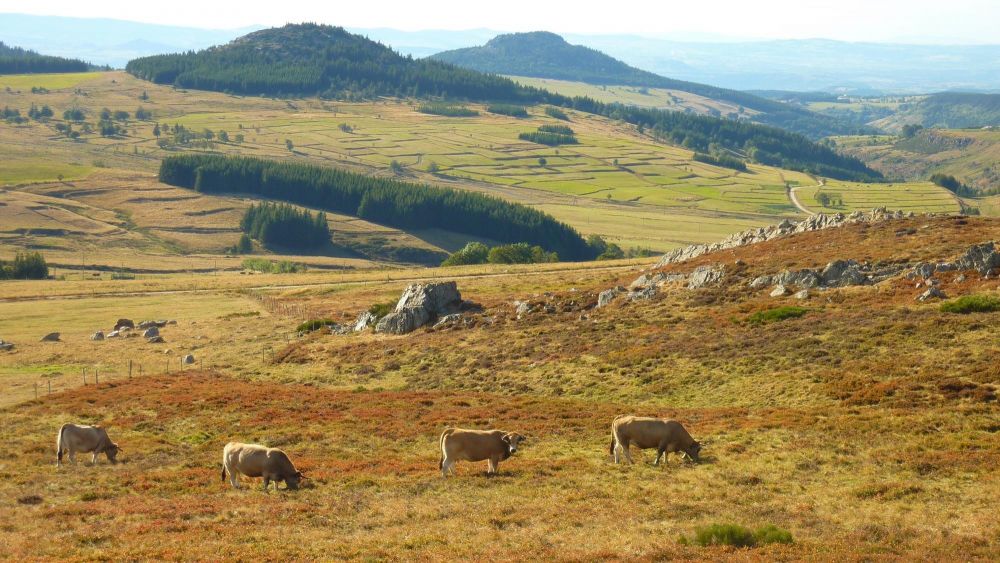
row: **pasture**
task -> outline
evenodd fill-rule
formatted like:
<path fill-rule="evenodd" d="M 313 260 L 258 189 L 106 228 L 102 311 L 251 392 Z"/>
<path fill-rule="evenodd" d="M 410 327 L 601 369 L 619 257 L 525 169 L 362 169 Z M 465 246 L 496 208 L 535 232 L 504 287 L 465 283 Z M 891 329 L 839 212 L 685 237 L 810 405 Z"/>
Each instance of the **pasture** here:
<path fill-rule="evenodd" d="M 637 264 L 549 265 L 394 272 L 388 281 L 375 272 L 309 273 L 299 276 L 179 275 L 113 283 L 111 295 L 89 295 L 85 281 L 9 282 L 0 309 L 0 337 L 17 342 L 14 352 L 0 352 L 1 423 L 8 432 L 11 453 L 0 462 L 0 491 L 12 516 L 0 528 L 9 557 L 82 559 L 255 557 L 278 552 L 289 558 L 405 559 L 510 559 L 951 559 L 995 559 L 1000 550 L 997 419 L 998 313 L 959 315 L 941 312 L 937 303 L 916 303 L 912 282 L 899 278 L 876 286 L 825 290 L 804 303 L 748 289 L 747 280 L 786 268 L 815 267 L 833 259 L 928 261 L 951 259 L 973 243 L 1000 237 L 996 220 L 917 217 L 910 220 L 801 234 L 672 266 L 669 271 L 688 271 L 700 264 L 725 263 L 728 275 L 720 286 L 696 291 L 672 288 L 647 301 L 590 309 L 598 291 L 638 276 Z M 408 282 L 426 277 L 457 280 L 464 297 L 480 303 L 492 321 L 469 328 L 418 331 L 409 335 L 288 335 L 305 317 L 351 319 L 370 304 L 393 301 Z M 614 466 L 608 456 L 610 420 L 623 412 L 676 417 L 706 446 L 700 465 L 672 458 L 663 469 L 651 467 L 653 452 L 634 452 L 636 466 Z M 234 438 L 283 448 L 310 478 L 310 486 L 297 492 L 234 491 L 219 480 L 221 447 Z M 501 428 L 526 434 L 529 441 L 490 479 L 483 464 L 460 463 L 457 477 L 443 480 L 437 470 L 439 432 L 450 425 Z M 124 449 L 123 464 L 54 468 L 55 431 L 69 421 L 104 424 Z M 718 523 L 786 528 L 795 541 L 746 550 L 689 545 L 697 528 Z M 164 328 L 165 344 L 151 345 L 137 339 L 90 343 L 86 336 L 121 316 L 176 318 L 179 325 Z M 998 281 L 948 272 L 939 277 L 948 295 L 997 293 Z M 744 322 L 755 313 L 794 302 L 808 310 L 802 317 L 762 324 Z M 151 365 L 191 352 L 202 364 L 167 374 Z M 106 375 L 99 386 L 72 384 L 82 366 L 99 366 Z M 553 305 L 518 320 L 511 304 L 516 298 Z M 30 383 L 49 378 L 67 383 L 34 401 Z M 120 365 L 134 354 L 148 368 L 128 381 Z M 64 343 L 37 343 L 37 334 L 62 327 Z"/>

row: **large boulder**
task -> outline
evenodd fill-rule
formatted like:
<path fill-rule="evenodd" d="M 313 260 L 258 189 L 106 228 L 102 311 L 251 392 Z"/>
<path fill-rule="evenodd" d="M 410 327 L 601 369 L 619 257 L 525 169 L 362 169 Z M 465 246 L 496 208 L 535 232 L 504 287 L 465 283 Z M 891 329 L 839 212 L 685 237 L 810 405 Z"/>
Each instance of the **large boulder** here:
<path fill-rule="evenodd" d="M 143 337 L 148 339 L 160 335 L 158 327 L 152 326 L 147 328 L 146 328 L 142 334 Z"/>
<path fill-rule="evenodd" d="M 195 363 L 195 357 L 191 354 L 186 354 L 182 359 L 182 364 L 186 365 L 190 365 Z"/>
<path fill-rule="evenodd" d="M 126 328 L 133 329 L 135 328 L 135 323 L 130 319 L 120 318 L 116 323 L 113 328 L 116 332 L 122 328 Z"/>
<path fill-rule="evenodd" d="M 353 328 L 354 332 L 359 332 L 363 331 L 367 328 L 376 324 L 378 319 L 371 311 L 363 311 L 357 318 L 354 323 Z"/>
<path fill-rule="evenodd" d="M 937 287 L 932 286 L 919 296 L 917 298 L 918 301 L 923 302 L 933 299 L 942 299 L 946 297 L 944 293 Z"/>
<path fill-rule="evenodd" d="M 774 289 L 770 293 L 770 297 L 781 297 L 786 296 L 790 294 L 790 290 L 786 286 L 779 284 L 774 287 Z"/>
<path fill-rule="evenodd" d="M 598 297 L 597 308 L 603 307 L 609 304 L 621 294 L 626 291 L 624 287 L 620 286 L 617 286 L 601 292 Z"/>
<path fill-rule="evenodd" d="M 14 348 L 14 344 L 10 342 L 7 342 L 1 339 L 0 340 L 0 351 L 6 351 L 11 350 Z"/>
<path fill-rule="evenodd" d="M 53 332 L 47 334 L 41 338 L 41 342 L 56 342 L 60 341 L 60 332 Z"/>
<path fill-rule="evenodd" d="M 859 263 L 854 260 L 837 260 L 827 264 L 827 265 L 820 274 L 822 284 L 831 287 L 841 287 L 866 284 L 868 280 Z"/>
<path fill-rule="evenodd" d="M 470 306 L 463 301 L 455 281 L 423 284 L 412 284 L 405 289 L 393 312 L 380 319 L 375 327 L 375 332 L 384 332 L 396 334 L 404 334 L 444 316 L 459 312 Z"/>
<path fill-rule="evenodd" d="M 961 256 L 954 263 L 958 270 L 974 270 L 984 277 L 988 277 L 994 269 L 1000 268 L 1000 256 L 993 241 L 981 244 L 972 246 Z"/>
<path fill-rule="evenodd" d="M 820 275 L 812 269 L 803 269 L 796 271 L 784 271 L 778 277 L 778 283 L 787 286 L 796 286 L 804 288 L 811 288 L 819 286 L 822 281 Z"/>
<path fill-rule="evenodd" d="M 698 289 L 719 283 L 724 276 L 724 269 L 720 266 L 702 266 L 695 269 L 688 278 L 687 289 Z"/>

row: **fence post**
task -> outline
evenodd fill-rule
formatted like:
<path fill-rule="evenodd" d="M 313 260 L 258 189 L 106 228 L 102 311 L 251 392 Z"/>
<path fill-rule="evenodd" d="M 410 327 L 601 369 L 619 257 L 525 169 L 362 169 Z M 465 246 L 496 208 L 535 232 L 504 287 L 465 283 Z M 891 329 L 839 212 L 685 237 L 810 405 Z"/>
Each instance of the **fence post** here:
<path fill-rule="evenodd" d="M 83 369 L 83 384 L 85 387 L 86 383 L 86 372 L 87 370 L 85 366 Z"/>
<path fill-rule="evenodd" d="M 130 358 L 128 361 L 128 379 L 131 379 L 132 375 L 132 370 L 133 362 Z"/>
<path fill-rule="evenodd" d="M 99 385 L 99 381 L 98 368 L 95 367 L 94 375 L 95 381 L 95 385 Z"/>
<path fill-rule="evenodd" d="M 49 379 L 47 380 L 48 386 L 48 394 L 51 394 L 51 379 Z"/>

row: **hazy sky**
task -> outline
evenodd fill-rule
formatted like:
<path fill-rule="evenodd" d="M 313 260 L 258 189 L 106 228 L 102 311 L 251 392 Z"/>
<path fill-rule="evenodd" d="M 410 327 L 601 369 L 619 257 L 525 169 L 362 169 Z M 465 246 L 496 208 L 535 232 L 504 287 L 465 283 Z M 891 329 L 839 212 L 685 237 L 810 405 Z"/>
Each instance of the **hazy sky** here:
<path fill-rule="evenodd" d="M 88 0 L 35 0 L 31 2 L 0 0 L 0 12 L 12 12 L 83 17 L 106 17 L 155 23 L 211 28 L 234 28 L 257 24 L 280 25 L 289 22 L 314 21 L 358 28 L 386 27 L 407 30 L 486 28 L 507 31 L 549 30 L 562 33 L 706 34 L 749 38 L 807 38 L 818 37 L 857 41 L 907 41 L 925 43 L 1000 43 L 1000 0 L 630 0 L 603 2 L 532 0 L 511 0 L 485 2 L 445 0 L 282 0 L 278 1 L 170 0 L 163 2 Z"/>

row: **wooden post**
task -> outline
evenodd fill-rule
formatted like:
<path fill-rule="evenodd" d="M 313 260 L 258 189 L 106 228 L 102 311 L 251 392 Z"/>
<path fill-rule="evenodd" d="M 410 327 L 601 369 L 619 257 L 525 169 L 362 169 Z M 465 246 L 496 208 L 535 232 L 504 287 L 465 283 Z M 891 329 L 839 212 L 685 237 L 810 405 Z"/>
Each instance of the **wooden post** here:
<path fill-rule="evenodd" d="M 99 385 L 99 381 L 98 368 L 95 367 L 94 377 L 95 379 L 95 385 Z"/>
<path fill-rule="evenodd" d="M 132 375 L 132 370 L 133 362 L 130 358 L 128 361 L 128 378 L 131 379 Z"/>

